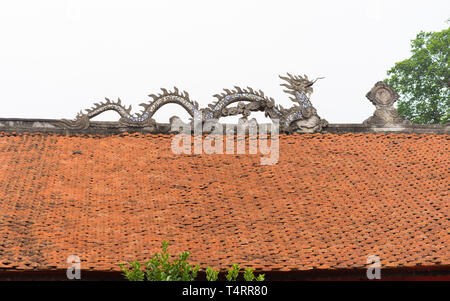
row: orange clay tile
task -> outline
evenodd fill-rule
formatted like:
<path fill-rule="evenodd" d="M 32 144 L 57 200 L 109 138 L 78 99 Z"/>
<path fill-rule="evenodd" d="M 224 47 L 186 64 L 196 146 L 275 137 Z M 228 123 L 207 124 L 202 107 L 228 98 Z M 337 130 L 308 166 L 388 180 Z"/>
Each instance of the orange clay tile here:
<path fill-rule="evenodd" d="M 74 136 L 0 133 L 0 269 L 50 270 L 67 268 L 66 258 L 70 255 L 80 256 L 82 269 L 101 270 L 119 270 L 118 263 L 133 260 L 148 260 L 164 240 L 169 240 L 171 254 L 190 250 L 192 263 L 224 269 L 235 263 L 267 270 L 293 270 L 351 268 L 365 268 L 367 256 L 378 255 L 383 267 L 450 265 L 449 205 L 450 174 L 449 135 L 369 134 L 319 134 L 280 136 L 280 157 L 277 165 L 261 166 L 258 155 L 176 155 L 171 152 L 171 135 L 124 134 L 111 136 Z"/>

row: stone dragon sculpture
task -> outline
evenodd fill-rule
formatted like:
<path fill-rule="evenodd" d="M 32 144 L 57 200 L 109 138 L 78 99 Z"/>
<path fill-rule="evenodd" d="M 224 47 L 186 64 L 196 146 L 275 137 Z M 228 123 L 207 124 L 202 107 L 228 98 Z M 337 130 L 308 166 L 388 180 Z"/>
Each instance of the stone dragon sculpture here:
<path fill-rule="evenodd" d="M 294 76 L 288 73 L 287 76 L 279 76 L 285 83 L 280 84 L 286 88 L 285 92 L 291 95 L 290 99 L 295 103 L 293 107 L 286 109 L 279 105 L 276 105 L 274 99 L 265 95 L 263 91 L 257 91 L 249 87 L 243 88 L 235 86 L 233 90 L 225 89 L 222 93 L 214 95 L 216 101 L 201 109 L 196 101 L 192 101 L 186 91 L 181 92 L 175 86 L 172 92 L 162 88 L 162 93 L 148 95 L 154 100 L 147 103 L 142 103 L 143 110 L 139 113 L 131 114 L 131 106 L 127 108 L 122 105 L 119 98 L 116 103 L 105 97 L 106 102 L 96 103 L 91 109 L 87 109 L 85 114 L 81 110 L 74 120 L 60 120 L 60 124 L 63 128 L 80 130 L 89 128 L 90 119 L 106 111 L 113 110 L 120 114 L 119 125 L 129 127 L 156 129 L 156 121 L 152 118 L 156 111 L 166 104 L 174 103 L 183 107 L 191 117 L 191 121 L 198 120 L 205 122 L 227 116 L 242 115 L 242 119 L 246 120 L 250 113 L 257 111 L 265 112 L 265 116 L 279 121 L 280 131 L 306 133 L 319 132 L 328 124 L 325 120 L 320 118 L 309 100 L 310 96 L 313 91 L 312 86 L 317 80 L 310 81 L 307 76 Z M 230 107 L 230 105 L 237 102 L 237 107 Z M 179 118 L 174 116 L 171 121 Z"/>

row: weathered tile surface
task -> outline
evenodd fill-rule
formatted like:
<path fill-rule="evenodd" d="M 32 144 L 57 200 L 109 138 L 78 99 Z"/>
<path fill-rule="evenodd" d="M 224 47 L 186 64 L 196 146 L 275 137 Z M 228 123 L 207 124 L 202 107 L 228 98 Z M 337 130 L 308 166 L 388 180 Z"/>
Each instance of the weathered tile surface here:
<path fill-rule="evenodd" d="M 449 203 L 450 176 L 449 135 L 363 134 L 313 134 L 280 136 L 280 161 L 274 166 L 260 166 L 259 155 L 175 155 L 170 151 L 171 136 L 132 134 L 108 136 L 73 136 L 0 133 L 0 269 L 47 269 L 66 268 L 66 257 L 73 254 L 81 257 L 83 269 L 118 270 L 118 263 L 135 259 L 144 260 L 160 249 L 160 242 L 165 239 L 172 242 L 170 249 L 172 253 L 188 250 L 194 263 L 224 268 L 236 263 L 266 270 L 291 270 L 349 268 L 364 267 L 368 255 L 378 255 L 384 267 L 450 264 Z"/>

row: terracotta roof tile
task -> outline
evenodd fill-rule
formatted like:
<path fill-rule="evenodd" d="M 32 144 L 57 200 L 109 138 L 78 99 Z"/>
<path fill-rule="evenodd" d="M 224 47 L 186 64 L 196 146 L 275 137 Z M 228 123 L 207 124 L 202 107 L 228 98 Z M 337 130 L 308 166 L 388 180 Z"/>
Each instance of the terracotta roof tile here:
<path fill-rule="evenodd" d="M 80 256 L 83 269 L 118 270 L 118 263 L 135 259 L 146 260 L 159 248 L 162 240 L 172 241 L 171 253 L 189 250 L 194 263 L 222 268 L 238 263 L 264 270 L 292 270 L 350 268 L 365 267 L 368 255 L 379 255 L 383 267 L 450 264 L 449 205 L 450 172 L 449 135 L 369 134 L 312 134 L 280 136 L 280 158 L 277 165 L 260 166 L 259 155 L 176 155 L 171 152 L 171 135 L 125 134 L 110 136 L 72 136 L 0 133 L 0 269 L 67 269 L 66 258 L 71 254 Z"/>

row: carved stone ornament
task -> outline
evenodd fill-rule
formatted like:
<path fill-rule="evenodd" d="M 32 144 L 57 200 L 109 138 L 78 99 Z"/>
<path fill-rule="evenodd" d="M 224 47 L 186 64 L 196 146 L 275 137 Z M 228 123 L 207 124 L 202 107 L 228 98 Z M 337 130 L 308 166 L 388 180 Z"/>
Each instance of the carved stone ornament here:
<path fill-rule="evenodd" d="M 296 104 L 290 108 L 286 109 L 279 105 L 275 105 L 274 99 L 266 96 L 261 90 L 257 91 L 249 87 L 241 88 L 236 86 L 232 89 L 225 89 L 222 93 L 214 95 L 218 100 L 209 104 L 207 108 L 200 108 L 197 102 L 191 100 L 187 92 L 180 92 L 175 86 L 172 92 L 161 87 L 162 93 L 148 95 L 154 100 L 140 105 L 144 108 L 141 113 L 131 114 L 131 105 L 127 108 L 123 106 L 119 98 L 116 103 L 107 98 L 105 102 L 97 103 L 84 114 L 81 110 L 74 120 L 59 120 L 56 125 L 61 128 L 73 130 L 84 130 L 90 127 L 90 119 L 106 111 L 113 110 L 120 114 L 119 126 L 152 129 L 157 129 L 156 121 L 151 117 L 163 106 L 172 102 L 184 108 L 191 117 L 191 124 L 195 121 L 206 122 L 228 116 L 241 115 L 245 120 L 253 111 L 262 111 L 270 118 L 279 122 L 281 132 L 287 132 L 308 133 L 319 132 L 329 124 L 318 116 L 309 99 L 313 90 L 312 85 L 318 80 L 310 81 L 307 76 L 294 76 L 288 73 L 287 76 L 279 76 L 285 83 L 280 84 L 286 88 L 285 92 L 291 95 L 290 99 Z M 181 124 L 179 118 L 175 116 L 170 120 L 175 132 Z M 237 102 L 235 107 L 229 106 Z"/>
<path fill-rule="evenodd" d="M 379 81 L 375 85 L 365 96 L 375 105 L 376 109 L 373 115 L 363 122 L 363 124 L 368 125 L 384 126 L 397 125 L 407 125 L 412 123 L 399 115 L 397 109 L 392 105 L 397 101 L 399 96 L 392 88 L 388 86 L 385 82 Z"/>

